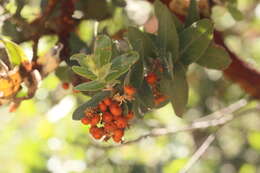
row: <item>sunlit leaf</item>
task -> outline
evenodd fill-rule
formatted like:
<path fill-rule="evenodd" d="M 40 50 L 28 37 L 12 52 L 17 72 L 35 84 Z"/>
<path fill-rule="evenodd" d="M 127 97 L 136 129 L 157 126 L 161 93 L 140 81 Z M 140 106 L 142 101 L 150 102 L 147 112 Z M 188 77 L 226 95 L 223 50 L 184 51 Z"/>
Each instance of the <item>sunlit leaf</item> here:
<path fill-rule="evenodd" d="M 104 35 L 100 35 L 99 37 L 98 35 L 95 41 L 94 54 L 95 55 L 97 59 L 96 60 L 96 64 L 99 66 L 97 67 L 101 67 L 106 64 L 109 63 L 112 55 L 112 42 L 110 38 L 108 36 Z"/>
<path fill-rule="evenodd" d="M 239 21 L 243 20 L 243 13 L 242 15 L 241 11 L 238 10 L 236 6 L 232 4 L 228 4 L 227 8 L 232 16 L 235 20 Z"/>
<path fill-rule="evenodd" d="M 88 79 L 95 80 L 97 77 L 91 72 L 86 68 L 85 67 L 77 66 L 73 66 L 72 69 L 75 73 L 79 75 Z"/>
<path fill-rule="evenodd" d="M 105 87 L 105 83 L 101 83 L 101 82 L 94 80 L 96 81 L 92 81 L 80 84 L 75 87 L 76 90 L 83 91 L 95 91 L 103 89 Z"/>
<path fill-rule="evenodd" d="M 128 71 L 132 65 L 136 63 L 139 58 L 139 56 L 137 52 L 132 51 L 132 52 L 127 53 L 119 56 L 113 59 L 112 62 L 111 71 L 106 78 L 106 81 L 112 81 L 116 79 Z"/>
<path fill-rule="evenodd" d="M 213 23 L 208 19 L 202 19 L 197 22 L 193 23 L 190 27 L 186 28 L 180 35 L 180 51 L 181 61 L 186 65 L 187 65 L 196 61 L 204 54 L 212 40 L 213 36 Z"/>
<path fill-rule="evenodd" d="M 95 55 L 94 54 L 88 55 L 80 53 L 81 54 L 75 54 L 69 59 L 74 60 L 76 60 L 80 65 L 81 66 L 85 67 L 94 74 L 96 74 L 98 69 L 98 68 Z"/>
<path fill-rule="evenodd" d="M 20 46 L 13 42 L 9 40 L 2 38 L 1 40 L 0 38 L 0 42 L 2 42 L 4 44 L 6 51 L 8 55 L 9 60 L 12 66 L 16 66 L 21 64 L 21 62 L 26 61 L 28 61 L 28 58 L 23 50 Z"/>

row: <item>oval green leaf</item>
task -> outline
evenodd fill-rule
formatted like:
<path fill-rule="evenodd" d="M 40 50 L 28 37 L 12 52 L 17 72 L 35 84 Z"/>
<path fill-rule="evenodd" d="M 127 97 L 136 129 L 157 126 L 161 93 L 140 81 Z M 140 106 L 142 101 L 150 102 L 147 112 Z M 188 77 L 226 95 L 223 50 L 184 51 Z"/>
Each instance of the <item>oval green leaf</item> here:
<path fill-rule="evenodd" d="M 206 51 L 205 53 L 196 63 L 202 66 L 213 69 L 219 70 L 223 70 L 229 66 L 231 62 L 231 60 L 228 53 L 225 50 L 225 49 L 219 46 L 212 44 Z"/>
<path fill-rule="evenodd" d="M 92 81 L 80 84 L 75 87 L 76 90 L 83 91 L 95 91 L 103 89 L 105 87 L 105 83 L 101 83 L 101 82 L 94 80 L 96 81 Z"/>
<path fill-rule="evenodd" d="M 84 111 L 88 108 L 97 106 L 100 101 L 110 94 L 110 92 L 108 91 L 103 91 L 105 92 L 100 92 L 94 96 L 88 101 L 80 106 L 74 111 L 73 116 L 73 120 L 79 120 L 84 117 Z"/>

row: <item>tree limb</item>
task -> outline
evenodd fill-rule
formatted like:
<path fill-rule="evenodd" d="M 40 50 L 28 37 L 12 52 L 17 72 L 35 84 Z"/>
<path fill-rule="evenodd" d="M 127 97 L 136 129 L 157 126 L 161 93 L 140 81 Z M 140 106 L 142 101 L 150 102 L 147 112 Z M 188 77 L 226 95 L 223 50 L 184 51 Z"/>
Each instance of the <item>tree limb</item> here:
<path fill-rule="evenodd" d="M 183 132 L 187 132 L 202 129 L 206 129 L 210 127 L 215 127 L 223 125 L 229 122 L 234 119 L 234 117 L 233 113 L 237 111 L 243 107 L 247 105 L 248 102 L 244 99 L 242 99 L 220 110 L 206 116 L 208 118 L 205 120 L 197 121 L 184 126 L 179 128 L 157 128 L 152 130 L 148 133 L 141 136 L 135 139 L 118 145 L 100 146 L 99 144 L 95 144 L 95 146 L 106 149 L 128 145 L 139 142 L 140 141 L 146 138 L 151 137 L 156 137 L 164 135 L 169 135 L 178 133 Z M 259 111 L 260 109 L 260 108 L 256 108 L 248 109 L 244 112 L 242 112 L 237 115 L 245 114 L 252 111 Z"/>

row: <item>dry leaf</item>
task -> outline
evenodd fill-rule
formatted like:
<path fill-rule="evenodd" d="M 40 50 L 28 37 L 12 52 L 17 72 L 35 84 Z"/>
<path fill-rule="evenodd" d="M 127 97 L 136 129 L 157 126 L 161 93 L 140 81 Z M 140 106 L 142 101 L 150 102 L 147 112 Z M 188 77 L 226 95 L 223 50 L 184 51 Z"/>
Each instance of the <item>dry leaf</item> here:
<path fill-rule="evenodd" d="M 13 70 L 8 72 L 4 75 L 1 75 L 0 78 L 0 98 L 8 98 L 13 96 L 19 91 L 22 80 L 21 76 L 17 67 Z"/>

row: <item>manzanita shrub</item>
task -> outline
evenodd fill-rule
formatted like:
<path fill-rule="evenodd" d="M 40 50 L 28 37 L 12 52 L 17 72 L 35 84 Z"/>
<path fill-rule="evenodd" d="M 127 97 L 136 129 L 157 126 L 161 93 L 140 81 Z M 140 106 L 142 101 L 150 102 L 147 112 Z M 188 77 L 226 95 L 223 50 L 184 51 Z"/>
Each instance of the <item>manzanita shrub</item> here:
<path fill-rule="evenodd" d="M 102 139 L 106 141 L 111 138 L 118 143 L 123 142 L 124 130 L 130 126 L 131 120 L 135 117 L 142 117 L 145 113 L 164 106 L 169 103 L 171 103 L 177 116 L 181 116 L 185 112 L 185 108 L 188 101 L 189 89 L 186 75 L 189 67 L 193 62 L 204 67 L 218 70 L 222 70 L 229 66 L 231 61 L 228 54 L 225 49 L 214 44 L 213 39 L 213 33 L 214 29 L 213 24 L 210 19 L 200 19 L 197 8 L 196 0 L 191 1 L 187 17 L 184 24 L 163 4 L 158 0 L 154 4 L 155 14 L 158 20 L 158 28 L 157 33 L 153 34 L 145 32 L 138 28 L 134 27 L 129 27 L 124 37 L 120 42 L 114 41 L 107 35 L 98 35 L 95 40 L 94 49 L 93 53 L 88 55 L 80 53 L 73 55 L 70 59 L 73 65 L 71 69 L 75 73 L 85 79 L 76 83 L 80 83 L 74 89 L 79 92 L 89 95 L 91 99 L 87 101 L 76 109 L 73 114 L 73 119 L 82 121 L 82 123 L 90 126 L 89 131 L 95 139 Z M 35 86 L 27 81 L 34 81 L 35 76 L 23 75 L 19 71 L 30 74 L 33 66 L 24 52 L 18 45 L 6 39 L 1 39 L 0 41 L 5 47 L 6 52 L 9 59 L 9 68 L 1 61 L 1 65 L 4 69 L 4 74 L 1 74 L 0 79 L 1 84 L 0 89 L 0 103 L 4 103 L 10 101 L 15 95 L 15 98 L 23 97 L 30 98 L 30 92 L 35 90 Z M 67 90 L 70 83 L 64 82 L 62 87 Z M 58 76 L 60 69 L 64 75 L 64 69 L 62 67 L 55 70 Z M 24 92 L 23 88 L 27 88 L 28 92 Z"/>
<path fill-rule="evenodd" d="M 213 23 L 208 19 L 199 19 L 199 16 L 195 0 L 191 1 L 188 14 L 185 23 L 180 22 L 177 17 L 169 11 L 167 7 L 157 0 L 154 4 L 156 16 L 160 25 L 156 34 L 147 33 L 135 27 L 129 27 L 124 39 L 127 44 L 122 50 L 120 42 L 115 42 L 106 35 L 99 35 L 96 39 L 93 53 L 88 55 L 82 54 L 76 54 L 71 57 L 71 61 L 76 61 L 77 65 L 72 66 L 72 70 L 77 74 L 87 79 L 88 82 L 82 83 L 75 87 L 76 90 L 89 94 L 92 98 L 77 108 L 73 114 L 73 120 L 81 120 L 82 124 L 90 125 L 89 131 L 95 139 L 109 140 L 111 137 L 117 143 L 123 141 L 124 130 L 129 127 L 130 121 L 136 116 L 141 116 L 154 109 L 157 109 L 169 103 L 173 106 L 176 115 L 180 116 L 184 113 L 188 98 L 189 87 L 186 76 L 189 66 L 193 63 L 212 69 L 223 70 L 229 65 L 231 61 L 228 55 L 223 48 L 215 45 L 213 41 Z"/>

